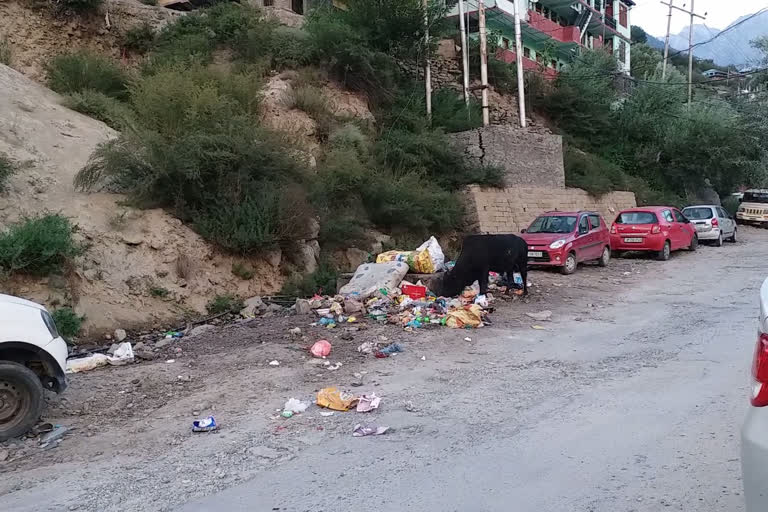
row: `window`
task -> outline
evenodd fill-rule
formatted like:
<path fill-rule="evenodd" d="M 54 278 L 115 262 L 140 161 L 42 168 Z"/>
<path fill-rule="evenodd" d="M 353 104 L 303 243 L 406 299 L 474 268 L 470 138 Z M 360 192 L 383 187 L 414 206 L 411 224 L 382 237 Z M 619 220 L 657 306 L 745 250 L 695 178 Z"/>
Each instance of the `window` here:
<path fill-rule="evenodd" d="M 667 222 L 674 222 L 674 218 L 672 214 L 669 210 L 664 210 L 662 213 L 662 215 Z"/>
<path fill-rule="evenodd" d="M 744 193 L 743 202 L 748 203 L 768 203 L 768 192 L 762 192 L 748 191 Z"/>
<path fill-rule="evenodd" d="M 704 220 L 713 218 L 713 212 L 711 208 L 707 207 L 691 207 L 683 210 L 683 214 L 689 219 L 694 220 Z"/>
<path fill-rule="evenodd" d="M 689 221 L 677 210 L 673 210 L 674 217 L 676 222 L 683 223 L 688 223 Z"/>
<path fill-rule="evenodd" d="M 601 226 L 601 220 L 599 215 L 591 214 L 589 215 L 588 215 L 591 227 L 592 230 L 599 229 Z"/>
<path fill-rule="evenodd" d="M 621 213 L 616 220 L 616 223 L 628 225 L 651 224 L 656 224 L 658 221 L 656 215 L 652 212 L 644 212 L 629 212 Z M 668 209 L 665 213 L 669 214 Z"/>
<path fill-rule="evenodd" d="M 293 12 L 302 15 L 304 14 L 304 0 L 292 0 L 292 5 L 291 5 Z"/>
<path fill-rule="evenodd" d="M 536 56 L 536 60 L 538 63 L 542 63 L 543 62 L 543 58 L 541 54 L 537 54 Z"/>
<path fill-rule="evenodd" d="M 557 233 L 561 234 L 573 232 L 576 225 L 576 216 L 569 216 L 549 215 L 547 216 L 541 216 L 535 219 L 528 229 L 527 233 Z"/>
<path fill-rule="evenodd" d="M 589 231 L 589 225 L 588 216 L 585 215 L 581 217 L 579 224 L 579 233 L 585 233 Z"/>
<path fill-rule="evenodd" d="M 531 59 L 531 52 L 529 48 L 528 47 L 524 47 L 524 57 Z"/>
<path fill-rule="evenodd" d="M 506 37 L 502 37 L 502 45 L 503 49 L 509 50 L 510 48 L 510 40 L 507 38 Z"/>
<path fill-rule="evenodd" d="M 557 69 L 557 61 L 553 59 L 550 62 L 550 66 L 555 69 Z"/>
<path fill-rule="evenodd" d="M 619 12 L 619 22 L 621 26 L 626 28 L 628 25 L 628 9 L 626 5 L 622 3 L 620 3 Z"/>
<path fill-rule="evenodd" d="M 627 47 L 625 41 L 621 40 L 619 43 L 619 59 L 622 64 L 627 62 L 626 61 L 626 51 Z"/>
<path fill-rule="evenodd" d="M 720 217 L 723 218 L 730 219 L 731 217 L 729 213 L 722 208 L 720 207 L 717 208 Z"/>

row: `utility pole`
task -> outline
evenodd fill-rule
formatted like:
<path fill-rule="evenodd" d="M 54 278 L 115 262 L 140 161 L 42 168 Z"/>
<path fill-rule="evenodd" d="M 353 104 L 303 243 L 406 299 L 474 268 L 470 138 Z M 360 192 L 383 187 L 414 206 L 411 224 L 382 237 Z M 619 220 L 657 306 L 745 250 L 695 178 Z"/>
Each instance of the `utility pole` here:
<path fill-rule="evenodd" d="M 468 39 L 464 16 L 464 0 L 458 0 L 460 33 L 462 56 L 463 80 L 463 92 L 466 106 L 469 114 L 469 69 L 468 46 Z"/>
<path fill-rule="evenodd" d="M 669 0 L 669 9 L 668 16 L 667 29 L 665 41 L 664 56 L 662 72 L 662 81 L 664 81 L 666 76 L 666 72 L 668 59 L 671 24 L 673 9 L 673 0 Z M 664 4 L 663 0 L 661 3 Z"/>
<path fill-rule="evenodd" d="M 423 0 L 424 12 L 425 34 L 425 82 L 426 104 L 427 117 L 431 124 L 432 110 L 432 103 L 431 68 L 430 49 L 429 26 L 429 21 L 428 0 Z"/>
<path fill-rule="evenodd" d="M 525 0 L 514 0 L 515 14 L 514 18 L 515 24 L 515 39 L 516 59 L 517 71 L 518 93 L 518 98 L 520 122 L 521 127 L 526 128 L 526 110 L 524 84 L 523 55 L 523 50 L 521 32 L 521 24 L 520 20 L 521 12 L 520 4 Z"/>
<path fill-rule="evenodd" d="M 670 0 L 669 3 L 661 1 L 662 4 L 670 6 L 670 22 L 671 20 L 671 10 L 676 9 L 690 15 L 689 36 L 688 83 L 688 107 L 690 108 L 692 101 L 692 82 L 693 60 L 693 26 L 695 16 L 705 20 L 707 13 L 703 16 L 694 13 L 694 4 L 695 0 L 691 0 L 691 9 L 687 10 L 684 8 L 672 5 L 673 0 Z M 665 68 L 666 66 L 666 55 L 668 51 L 669 27 L 668 29 L 667 42 L 665 52 Z"/>
<path fill-rule="evenodd" d="M 484 0 L 478 0 L 479 31 L 481 60 L 481 76 L 482 98 L 481 102 L 483 119 L 483 125 L 488 126 L 490 122 L 489 116 L 488 93 L 488 76 L 487 61 L 488 63 L 487 46 L 486 20 Z"/>

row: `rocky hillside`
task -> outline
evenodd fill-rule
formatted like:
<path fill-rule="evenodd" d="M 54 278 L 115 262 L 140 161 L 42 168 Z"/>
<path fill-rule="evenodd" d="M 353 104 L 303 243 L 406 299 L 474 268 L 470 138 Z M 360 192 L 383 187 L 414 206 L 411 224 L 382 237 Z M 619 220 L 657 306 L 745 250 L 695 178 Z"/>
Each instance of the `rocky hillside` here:
<path fill-rule="evenodd" d="M 281 253 L 267 254 L 263 260 L 243 260 L 218 252 L 179 221 L 161 210 L 141 210 L 122 205 L 123 196 L 103 193 L 83 194 L 75 191 L 72 180 L 98 143 L 115 136 L 115 132 L 102 123 L 62 107 L 59 96 L 8 67 L 0 65 L 0 113 L 0 150 L 17 163 L 19 170 L 11 179 L 9 191 L 0 198 L 0 225 L 4 226 L 25 216 L 33 216 L 47 211 L 63 213 L 78 226 L 78 236 L 87 248 L 68 275 L 44 279 L 14 278 L 1 284 L 2 291 L 32 298 L 48 304 L 71 305 L 85 317 L 91 330 L 170 319 L 192 311 L 201 312 L 209 299 L 217 294 L 234 293 L 244 296 L 274 292 L 279 289 L 284 279 L 279 272 Z M 249 281 L 238 278 L 231 272 L 235 262 L 250 268 L 256 274 Z"/>

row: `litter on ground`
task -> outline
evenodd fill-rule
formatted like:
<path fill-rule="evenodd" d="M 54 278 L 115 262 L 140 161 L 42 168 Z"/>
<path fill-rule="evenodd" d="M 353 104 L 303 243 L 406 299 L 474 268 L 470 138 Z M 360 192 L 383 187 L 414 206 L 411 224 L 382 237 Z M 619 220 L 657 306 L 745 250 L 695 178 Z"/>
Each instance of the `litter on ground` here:
<path fill-rule="evenodd" d="M 374 436 L 386 434 L 390 428 L 385 426 L 367 425 L 358 424 L 355 427 L 352 435 L 355 437 L 361 437 L 374 435 Z"/>

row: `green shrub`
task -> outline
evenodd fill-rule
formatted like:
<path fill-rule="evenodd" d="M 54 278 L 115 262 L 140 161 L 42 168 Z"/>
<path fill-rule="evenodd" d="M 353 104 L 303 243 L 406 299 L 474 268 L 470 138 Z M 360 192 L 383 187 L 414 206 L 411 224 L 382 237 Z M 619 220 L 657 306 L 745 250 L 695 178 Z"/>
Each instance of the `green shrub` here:
<path fill-rule="evenodd" d="M 737 197 L 733 196 L 729 196 L 724 200 L 722 202 L 722 207 L 727 211 L 735 218 L 737 212 L 741 203 L 741 201 Z"/>
<path fill-rule="evenodd" d="M 67 218 L 57 214 L 50 214 L 40 217 L 29 218 L 12 225 L 0 235 L 0 269 L 8 273 L 22 273 L 34 275 L 47 275 L 54 272 L 61 272 L 69 261 L 81 252 L 80 248 L 73 239 L 74 227 Z"/>
<path fill-rule="evenodd" d="M 163 287 L 154 285 L 149 288 L 149 292 L 152 297 L 160 298 L 164 298 L 170 295 L 170 291 Z"/>
<path fill-rule="evenodd" d="M 9 39 L 6 35 L 0 38 L 0 64 L 3 64 L 7 66 L 11 65 L 13 55 L 11 44 Z"/>
<path fill-rule="evenodd" d="M 293 297 L 310 297 L 316 294 L 328 294 L 333 295 L 336 291 L 336 281 L 338 277 L 338 271 L 326 260 L 321 261 L 316 271 L 308 275 L 294 277 L 286 282 L 281 290 L 281 294 Z"/>
<path fill-rule="evenodd" d="M 370 149 L 370 142 L 368 138 L 360 127 L 353 123 L 349 122 L 337 127 L 330 133 L 327 146 L 333 150 L 352 150 L 356 153 L 358 157 L 364 159 L 368 157 Z"/>
<path fill-rule="evenodd" d="M 243 309 L 244 305 L 243 301 L 238 297 L 232 294 L 216 295 L 207 305 L 206 308 L 209 313 L 213 315 L 229 312 L 234 313 L 238 312 Z"/>
<path fill-rule="evenodd" d="M 125 31 L 122 36 L 122 46 L 130 51 L 142 54 L 147 52 L 154 46 L 156 34 L 152 26 L 149 23 L 145 22 Z"/>
<path fill-rule="evenodd" d="M 58 55 L 46 64 L 47 81 L 50 88 L 59 93 L 66 94 L 81 92 L 87 89 L 93 90 L 118 99 L 125 99 L 128 94 L 127 84 L 128 76 L 113 60 L 105 56 L 83 50 Z"/>
<path fill-rule="evenodd" d="M 292 88 L 291 94 L 295 107 L 305 112 L 318 122 L 330 115 L 330 103 L 320 88 L 312 85 L 302 85 Z"/>
<path fill-rule="evenodd" d="M 71 308 L 65 307 L 54 310 L 51 315 L 59 333 L 63 338 L 69 342 L 80 333 L 85 317 L 77 315 Z"/>
<path fill-rule="evenodd" d="M 433 94 L 432 101 L 432 124 L 435 128 L 440 127 L 449 133 L 469 130 L 482 126 L 482 111 L 480 103 L 473 97 L 470 100 L 468 108 L 461 94 L 449 89 L 440 89 Z"/>
<path fill-rule="evenodd" d="M 232 265 L 232 273 L 236 276 L 243 280 L 249 280 L 253 278 L 255 274 L 255 271 L 247 266 L 239 262 L 237 262 Z"/>
<path fill-rule="evenodd" d="M 122 131 L 134 125 L 133 114 L 132 110 L 125 104 L 114 98 L 93 90 L 86 89 L 80 92 L 75 92 L 64 98 L 63 105 L 68 108 L 103 122 L 115 130 Z"/>
<path fill-rule="evenodd" d="M 0 193 L 5 192 L 7 189 L 10 178 L 16 171 L 16 165 L 5 153 L 0 153 Z"/>

